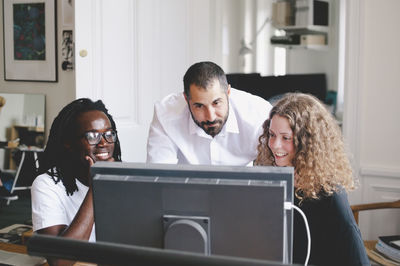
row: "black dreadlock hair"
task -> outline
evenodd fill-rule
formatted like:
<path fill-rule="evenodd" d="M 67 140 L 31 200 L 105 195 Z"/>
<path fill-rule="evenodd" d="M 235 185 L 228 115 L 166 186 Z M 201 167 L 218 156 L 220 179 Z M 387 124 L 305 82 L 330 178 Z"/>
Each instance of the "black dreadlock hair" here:
<path fill-rule="evenodd" d="M 54 120 L 51 127 L 48 141 L 43 154 L 39 160 L 39 165 L 38 174 L 46 173 L 50 175 L 56 184 L 61 181 L 65 187 L 67 195 L 72 195 L 74 191 L 78 190 L 75 176 L 77 163 L 81 163 L 78 158 L 66 149 L 65 144 L 70 143 L 76 136 L 76 132 L 78 127 L 77 120 L 79 115 L 85 112 L 97 110 L 103 112 L 108 118 L 111 124 L 113 130 L 117 132 L 115 123 L 112 117 L 101 100 L 94 102 L 87 98 L 81 98 L 76 100 L 75 100 L 62 109 Z M 114 150 L 113 157 L 115 161 L 121 161 L 121 152 L 119 139 L 117 135 L 117 139 L 114 145 Z"/>

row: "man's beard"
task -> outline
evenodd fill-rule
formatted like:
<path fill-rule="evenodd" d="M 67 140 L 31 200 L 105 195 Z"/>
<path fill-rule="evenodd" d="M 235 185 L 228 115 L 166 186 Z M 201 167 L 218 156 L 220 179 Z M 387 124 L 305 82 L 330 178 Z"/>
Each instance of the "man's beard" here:
<path fill-rule="evenodd" d="M 213 137 L 220 133 L 228 118 L 229 112 L 229 106 L 228 104 L 228 109 L 226 115 L 223 119 L 216 119 L 213 121 L 207 121 L 201 122 L 195 119 L 192 112 L 190 108 L 189 109 L 193 120 L 196 124 L 198 126 L 204 130 L 206 134 L 207 134 Z M 211 125 L 215 125 L 212 127 L 207 127 Z"/>

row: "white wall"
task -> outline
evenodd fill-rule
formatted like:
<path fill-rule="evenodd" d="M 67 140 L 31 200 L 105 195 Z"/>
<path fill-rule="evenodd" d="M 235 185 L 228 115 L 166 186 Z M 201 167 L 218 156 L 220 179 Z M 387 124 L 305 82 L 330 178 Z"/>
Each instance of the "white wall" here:
<path fill-rule="evenodd" d="M 2 108 L 0 112 L 0 141 L 6 141 L 11 139 L 9 139 L 11 132 L 11 125 L 16 124 L 22 124 L 23 118 L 23 108 L 17 104 L 24 102 L 24 94 L 7 94 L 2 93 L 1 95 L 6 99 L 6 104 Z M 0 149 L 0 169 L 4 169 L 8 168 L 7 157 L 8 152 L 4 149 Z"/>
<path fill-rule="evenodd" d="M 24 94 L 24 104 L 23 113 L 25 117 L 25 124 L 33 126 L 43 127 L 44 125 L 45 107 L 45 98 L 43 95 L 39 94 Z"/>
<path fill-rule="evenodd" d="M 232 56 L 232 54 L 238 55 L 240 47 L 240 42 L 244 31 L 242 10 L 243 6 L 243 0 L 224 0 L 219 3 L 220 7 L 219 9 L 220 15 L 220 23 L 222 23 L 222 26 L 220 30 L 221 38 L 222 62 L 221 66 L 227 73 L 239 72 L 243 66 L 243 62 L 239 60 L 239 56 Z"/>
<path fill-rule="evenodd" d="M 399 21 L 397 16 L 400 9 L 400 2 L 395 0 L 385 1 L 365 1 L 365 4 L 361 42 L 362 48 L 362 63 L 360 71 L 362 76 L 362 93 L 360 94 L 361 100 L 361 111 L 360 122 L 361 120 L 360 136 L 361 148 L 360 152 L 362 165 L 395 168 L 400 171 L 400 111 L 399 107 L 400 91 L 400 51 L 399 47 L 400 39 L 400 34 L 395 34 L 398 30 Z"/>
<path fill-rule="evenodd" d="M 347 12 L 345 88 L 344 133 L 354 157 L 355 174 L 359 177 L 361 184 L 360 189 L 351 195 L 353 203 L 363 203 L 381 201 L 388 201 L 400 199 L 400 111 L 398 102 L 400 98 L 400 50 L 398 45 L 400 41 L 400 35 L 394 33 L 398 32 L 398 11 L 400 7 L 400 1 L 394 0 L 381 1 L 375 0 L 355 0 L 346 2 Z M 376 239 L 377 235 L 394 234 L 400 234 L 400 210 L 384 210 L 364 213 L 360 213 L 360 226 L 364 239 Z"/>
<path fill-rule="evenodd" d="M 222 53 L 222 68 L 228 73 L 247 73 L 258 72 L 264 75 L 273 75 L 273 48 L 270 43 L 270 37 L 274 29 L 269 22 L 261 29 L 266 19 L 271 17 L 273 0 L 224 0 L 222 1 L 215 1 L 218 7 L 216 19 L 222 19 L 216 22 L 217 35 L 222 35 L 220 40 L 216 39 L 216 43 L 222 46 L 216 48 Z M 242 41 L 252 48 L 252 53 L 245 55 L 239 55 Z M 261 30 L 256 39 L 257 30 Z"/>
<path fill-rule="evenodd" d="M 10 130 L 10 126 L 16 124 L 22 124 L 23 120 L 24 111 L 23 107 L 18 105 L 24 102 L 24 94 L 7 94 L 1 93 L 1 96 L 6 99 L 6 104 L 2 108 L 0 112 L 0 123 L 1 127 L 0 136 L 0 141 L 7 141 L 7 134 L 9 135 L 8 131 Z"/>

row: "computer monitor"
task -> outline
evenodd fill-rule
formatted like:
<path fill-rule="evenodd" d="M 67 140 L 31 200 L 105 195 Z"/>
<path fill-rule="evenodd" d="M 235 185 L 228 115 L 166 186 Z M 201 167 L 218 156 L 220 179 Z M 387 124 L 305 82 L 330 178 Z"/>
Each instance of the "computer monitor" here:
<path fill-rule="evenodd" d="M 223 255 L 291 263 L 292 229 L 292 212 L 284 208 L 284 202 L 293 202 L 293 168 L 265 167 L 243 167 L 176 165 L 157 165 L 130 163 L 96 163 L 92 170 L 93 176 L 93 189 L 96 236 L 97 240 L 141 246 L 199 252 L 204 254 Z"/>

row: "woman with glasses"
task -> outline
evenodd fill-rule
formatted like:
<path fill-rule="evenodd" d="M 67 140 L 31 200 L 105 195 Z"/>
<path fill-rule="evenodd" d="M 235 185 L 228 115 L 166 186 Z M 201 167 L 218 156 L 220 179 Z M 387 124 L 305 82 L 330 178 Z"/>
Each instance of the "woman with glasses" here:
<path fill-rule="evenodd" d="M 51 127 L 48 141 L 43 156 L 39 161 L 39 174 L 33 183 L 31 190 L 32 200 L 32 214 L 33 230 L 42 234 L 55 235 L 83 240 L 95 241 L 94 222 L 90 168 L 96 161 L 121 161 L 121 152 L 115 122 L 101 100 L 94 102 L 89 99 L 83 98 L 74 101 L 64 107 L 55 119 Z"/>

